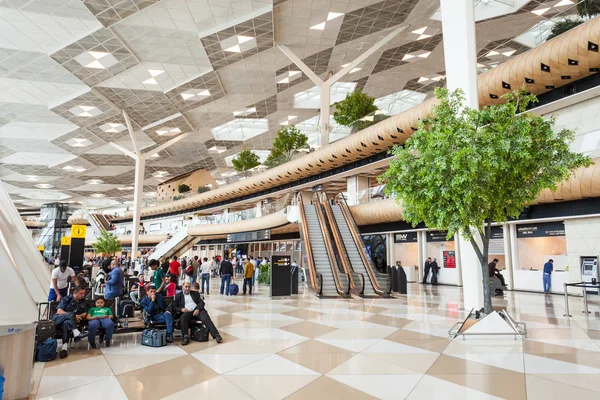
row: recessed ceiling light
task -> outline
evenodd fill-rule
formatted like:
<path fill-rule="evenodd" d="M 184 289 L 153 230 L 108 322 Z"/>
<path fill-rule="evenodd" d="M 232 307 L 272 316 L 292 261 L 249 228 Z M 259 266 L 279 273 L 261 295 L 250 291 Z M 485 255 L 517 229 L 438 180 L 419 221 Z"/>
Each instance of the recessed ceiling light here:
<path fill-rule="evenodd" d="M 219 153 L 219 154 L 227 151 L 226 147 L 224 146 L 216 146 L 216 145 L 208 149 L 208 151 L 215 152 Z"/>
<path fill-rule="evenodd" d="M 485 56 L 490 57 L 500 54 L 499 53 L 493 50 L 491 51 Z"/>
<path fill-rule="evenodd" d="M 428 27 L 425 27 L 412 31 L 412 33 L 418 34 L 420 35 L 424 33 L 427 28 Z"/>
<path fill-rule="evenodd" d="M 238 43 L 241 44 L 242 44 L 254 39 L 254 37 L 239 35 L 237 35 Z"/>
<path fill-rule="evenodd" d="M 420 77 L 418 81 L 416 82 L 421 83 L 427 81 L 431 80 L 430 79 L 425 77 Z"/>
<path fill-rule="evenodd" d="M 402 61 L 408 60 L 414 58 L 415 56 L 408 54 L 407 54 L 403 57 Z"/>
<path fill-rule="evenodd" d="M 98 127 L 105 132 L 110 133 L 117 133 L 123 131 L 127 129 L 125 125 L 120 123 L 107 123 L 100 126 Z"/>
<path fill-rule="evenodd" d="M 280 123 L 280 125 L 287 126 L 291 123 L 289 122 L 297 118 L 297 116 L 294 116 L 288 115 L 287 120 L 284 121 Z"/>
<path fill-rule="evenodd" d="M 543 14 L 549 10 L 550 10 L 550 7 L 546 8 L 544 8 L 533 10 L 531 12 L 539 16 L 543 15 Z"/>
<path fill-rule="evenodd" d="M 157 130 L 156 133 L 161 136 L 167 134 L 174 134 L 181 133 L 181 130 L 178 128 L 162 128 L 164 129 Z"/>
<path fill-rule="evenodd" d="M 237 53 L 241 53 L 241 49 L 239 45 L 237 45 L 224 49 L 224 51 Z"/>
<path fill-rule="evenodd" d="M 158 158 L 161 156 L 157 153 L 152 154 L 150 157 L 153 158 Z"/>
<path fill-rule="evenodd" d="M 328 14 L 327 21 L 330 21 L 343 15 L 345 14 L 341 13 L 329 12 Z"/>
<path fill-rule="evenodd" d="M 198 98 L 210 96 L 210 94 L 209 90 L 195 89 L 191 89 L 181 94 L 181 95 L 184 100 L 197 100 L 194 98 Z"/>
<path fill-rule="evenodd" d="M 355 72 L 359 71 L 363 68 L 359 67 L 355 67 L 348 73 L 351 74 Z M 351 63 L 349 63 L 341 65 L 342 68 L 344 68 L 350 64 Z"/>
<path fill-rule="evenodd" d="M 516 51 L 517 50 L 509 50 L 511 51 L 503 52 L 502 54 L 507 57 L 509 57 L 513 55 Z"/>
<path fill-rule="evenodd" d="M 29 175 L 27 178 L 28 181 L 37 181 L 38 176 L 37 178 L 37 176 Z"/>
<path fill-rule="evenodd" d="M 101 61 L 96 60 L 90 63 L 85 66 L 86 68 L 99 69 L 105 69 L 105 67 L 99 62 Z"/>
<path fill-rule="evenodd" d="M 156 85 L 159 83 L 153 78 L 150 78 L 142 82 L 143 84 Z"/>
<path fill-rule="evenodd" d="M 572 0 L 561 0 L 556 4 L 552 7 L 559 7 L 571 5 L 574 3 Z"/>
<path fill-rule="evenodd" d="M 128 186 L 126 187 L 121 187 L 117 188 L 118 190 L 123 191 L 129 190 L 133 190 L 135 188 L 132 186 Z"/>
<path fill-rule="evenodd" d="M 80 105 L 81 106 L 76 106 L 71 108 L 69 111 L 73 114 L 77 116 L 84 117 L 91 117 L 99 115 L 103 112 L 102 111 L 96 107 L 92 106 Z"/>
<path fill-rule="evenodd" d="M 105 194 L 99 193 L 93 193 L 95 194 L 91 194 L 90 196 L 96 198 L 106 197 L 105 196 Z"/>
<path fill-rule="evenodd" d="M 325 28 L 326 22 L 323 22 L 316 25 L 310 27 L 310 29 L 315 30 L 324 30 Z"/>
<path fill-rule="evenodd" d="M 42 183 L 40 184 L 36 184 L 35 187 L 42 189 L 46 189 L 53 188 L 54 186 L 50 184 L 46 184 Z"/>
<path fill-rule="evenodd" d="M 98 184 L 102 184 L 104 182 L 101 180 L 97 179 L 94 179 L 90 180 L 86 183 L 94 185 Z"/>
<path fill-rule="evenodd" d="M 166 71 L 163 70 L 148 70 L 148 71 L 152 77 L 156 77 L 160 75 Z"/>
<path fill-rule="evenodd" d="M 432 53 L 430 52 L 424 52 L 426 53 L 419 54 L 418 57 L 422 58 L 426 58 Z"/>

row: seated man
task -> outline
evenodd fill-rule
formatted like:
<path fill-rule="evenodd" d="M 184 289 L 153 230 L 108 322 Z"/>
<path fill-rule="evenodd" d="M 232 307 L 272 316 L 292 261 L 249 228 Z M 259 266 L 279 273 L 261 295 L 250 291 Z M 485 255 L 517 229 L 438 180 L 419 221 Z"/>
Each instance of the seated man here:
<path fill-rule="evenodd" d="M 56 314 L 52 316 L 52 320 L 57 330 L 62 330 L 62 348 L 59 354 L 61 359 L 65 358 L 69 355 L 67 351 L 68 347 L 69 334 L 72 333 L 76 342 L 86 336 L 77 329 L 78 325 L 87 318 L 87 309 L 85 297 L 85 287 L 77 286 L 72 294 L 63 297 L 58 306 Z"/>
<path fill-rule="evenodd" d="M 194 320 L 200 320 L 206 327 L 214 339 L 219 343 L 223 340 L 218 331 L 204 307 L 205 304 L 199 293 L 191 290 L 191 286 L 189 282 L 185 282 L 183 285 L 183 291 L 177 294 L 174 299 L 174 312 L 178 315 L 180 315 L 180 322 L 182 333 L 182 345 L 187 345 L 190 339 L 189 334 L 190 322 Z"/>
<path fill-rule="evenodd" d="M 156 293 L 155 287 L 151 286 L 147 292 L 147 296 L 142 299 L 141 304 L 142 308 L 146 311 L 148 320 L 158 323 L 166 323 L 167 336 L 166 339 L 168 343 L 173 343 L 173 318 L 166 304 L 162 295 Z"/>
<path fill-rule="evenodd" d="M 499 260 L 496 258 L 494 258 L 493 261 L 488 264 L 489 277 L 493 277 L 496 276 L 500 281 L 502 286 L 506 286 L 504 278 L 500 270 L 497 269 L 497 264 Z"/>
<path fill-rule="evenodd" d="M 144 275 L 140 274 L 137 276 L 138 280 L 131 286 L 130 291 L 130 297 L 133 302 L 137 305 L 139 305 L 139 303 L 140 293 L 142 289 L 145 289 L 146 283 L 145 285 Z"/>
<path fill-rule="evenodd" d="M 95 337 L 99 328 L 103 328 L 105 331 L 105 347 L 110 347 L 111 338 L 114 331 L 114 323 L 112 320 L 113 313 L 109 307 L 105 307 L 105 302 L 103 298 L 98 298 L 95 303 L 95 307 L 90 308 L 87 315 L 88 325 L 88 341 L 92 349 L 96 349 Z"/>

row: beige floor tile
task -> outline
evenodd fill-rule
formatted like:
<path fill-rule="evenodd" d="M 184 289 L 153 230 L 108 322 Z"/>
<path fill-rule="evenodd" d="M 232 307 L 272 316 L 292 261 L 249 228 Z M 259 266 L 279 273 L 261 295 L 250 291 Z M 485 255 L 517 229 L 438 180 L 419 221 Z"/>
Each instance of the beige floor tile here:
<path fill-rule="evenodd" d="M 305 375 L 301 376 L 226 376 L 226 379 L 256 399 L 265 400 L 278 400 L 283 399 L 310 383 L 319 377 L 318 375 Z"/>
<path fill-rule="evenodd" d="M 566 374 L 530 374 L 537 377 L 546 379 L 551 380 L 555 382 L 559 382 L 568 385 L 575 386 L 583 389 L 590 390 L 597 392 L 597 396 L 600 400 L 600 374 Z"/>
<path fill-rule="evenodd" d="M 388 327 L 383 327 L 381 328 L 375 328 L 353 329 L 337 329 L 320 336 L 319 339 L 382 339 L 387 337 L 394 332 L 398 328 Z"/>
<path fill-rule="evenodd" d="M 525 375 L 518 373 L 501 374 L 485 375 L 485 376 L 473 374 L 440 374 L 428 373 L 426 374 L 459 385 L 463 386 L 501 398 L 513 400 L 526 400 L 527 396 L 526 394 Z"/>
<path fill-rule="evenodd" d="M 398 328 L 402 328 L 412 322 L 412 320 L 405 319 L 382 315 L 377 315 L 364 319 L 364 321 Z"/>
<path fill-rule="evenodd" d="M 104 356 L 114 372 L 115 375 L 119 375 L 144 368 L 152 366 L 181 357 L 181 354 L 157 354 L 155 355 L 145 354 L 123 355 L 117 354 L 108 354 Z"/>
<path fill-rule="evenodd" d="M 320 354 L 312 353 L 279 353 L 280 356 L 305 367 L 320 373 L 325 374 L 352 358 L 354 354 L 352 353 L 324 353 Z"/>
<path fill-rule="evenodd" d="M 449 339 L 444 339 L 437 336 L 429 335 L 417 332 L 400 329 L 384 339 L 415 347 L 440 353 L 445 350 L 452 341 Z"/>
<path fill-rule="evenodd" d="M 514 371 L 496 367 L 486 364 L 471 361 L 443 354 L 441 354 L 436 361 L 427 372 L 429 375 L 446 374 L 470 374 L 481 375 L 514 374 Z"/>
<path fill-rule="evenodd" d="M 584 389 L 574 386 L 558 382 L 551 379 L 547 379 L 531 375 L 527 375 L 526 378 L 527 398 L 535 400 L 540 399 L 566 399 L 589 400 L 597 400 L 599 397 L 599 393 L 595 391 Z"/>
<path fill-rule="evenodd" d="M 297 318 L 303 319 L 306 320 L 315 319 L 323 315 L 323 313 L 317 312 L 312 310 L 302 309 L 299 309 L 295 310 L 288 311 L 281 313 L 282 314 Z"/>
<path fill-rule="evenodd" d="M 253 308 L 247 305 L 243 305 L 235 304 L 237 305 L 222 306 L 218 306 L 214 307 L 215 309 L 229 313 L 233 313 L 251 310 Z"/>
<path fill-rule="evenodd" d="M 106 360 L 101 354 L 94 357 L 84 358 L 68 363 L 62 363 L 54 366 L 51 363 L 47 363 L 43 372 L 43 376 L 67 376 L 71 375 L 76 376 L 112 376 L 113 372 Z"/>
<path fill-rule="evenodd" d="M 532 328 L 528 330 L 528 339 L 533 339 L 589 339 L 585 331 L 579 328 L 568 328 L 546 329 Z"/>
<path fill-rule="evenodd" d="M 547 343 L 540 342 L 532 340 L 524 340 L 523 345 L 523 351 L 528 354 L 576 354 L 585 352 L 587 351 L 583 350 L 571 347 Z"/>
<path fill-rule="evenodd" d="M 358 354 L 349 360 L 328 372 L 328 375 L 392 375 L 415 374 L 415 371 L 392 364 L 379 359 L 369 357 L 361 354 Z"/>
<path fill-rule="evenodd" d="M 376 314 L 390 310 L 388 308 L 380 307 L 373 305 L 367 305 L 359 304 L 350 308 L 353 310 L 357 310 L 359 311 L 372 313 Z"/>
<path fill-rule="evenodd" d="M 164 398 L 166 400 L 188 400 L 192 399 L 213 400 L 229 400 L 233 399 L 238 400 L 253 400 L 253 398 L 223 377 L 219 376 L 192 386 L 188 388 Z"/>
<path fill-rule="evenodd" d="M 118 376 L 118 380 L 129 399 L 153 399 L 162 398 L 181 391 L 192 386 L 213 378 L 217 376 L 218 374 L 190 355 L 186 355 L 178 358 L 155 365 L 140 369 Z"/>
<path fill-rule="evenodd" d="M 286 400 L 326 399 L 331 400 L 370 400 L 375 398 L 363 392 L 336 381 L 326 376 L 322 376 L 305 386 L 286 398 Z"/>
<path fill-rule="evenodd" d="M 202 353 L 227 354 L 264 354 L 275 353 L 296 345 L 303 341 L 278 339 L 241 339 L 236 341 L 222 343 L 218 346 L 214 346 L 202 351 Z"/>
<path fill-rule="evenodd" d="M 541 357 L 551 358 L 552 359 L 571 363 L 600 369 L 600 354 L 595 352 L 587 352 L 579 351 L 581 352 L 567 353 L 557 353 L 535 354 Z"/>
<path fill-rule="evenodd" d="M 280 355 L 285 354 L 346 354 L 353 355 L 354 353 L 339 347 L 330 345 L 319 341 L 313 340 L 309 340 L 295 346 L 288 348 L 284 350 L 279 353 Z"/>
<path fill-rule="evenodd" d="M 301 322 L 295 323 L 294 324 L 283 327 L 281 329 L 292 333 L 306 337 L 313 338 L 335 331 L 337 329 L 328 326 L 308 321 Z"/>
<path fill-rule="evenodd" d="M 439 354 L 410 354 L 406 353 L 402 354 L 364 354 L 369 357 L 401 367 L 414 372 L 411 373 L 418 373 L 422 374 L 426 373 L 435 362 L 439 356 Z"/>
<path fill-rule="evenodd" d="M 85 340 L 85 343 L 78 344 L 78 347 L 74 349 L 70 349 L 68 352 L 68 357 L 61 360 L 58 356 L 54 361 L 46 362 L 46 367 L 53 367 L 59 365 L 66 364 L 95 357 L 102 355 L 102 352 L 100 348 L 93 350 L 94 349 L 87 350 L 87 340 Z"/>

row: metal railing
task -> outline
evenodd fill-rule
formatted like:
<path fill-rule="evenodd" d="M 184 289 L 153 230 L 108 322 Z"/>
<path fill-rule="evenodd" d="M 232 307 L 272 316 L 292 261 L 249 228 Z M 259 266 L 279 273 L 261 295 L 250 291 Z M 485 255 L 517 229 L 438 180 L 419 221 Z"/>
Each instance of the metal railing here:
<path fill-rule="evenodd" d="M 322 274 L 318 273 L 314 264 L 314 260 L 311 246 L 310 245 L 310 238 L 306 221 L 305 211 L 303 205 L 302 194 L 298 193 L 296 198 L 301 218 L 300 219 L 299 223 L 301 238 L 305 244 L 304 248 L 306 249 L 309 275 L 312 284 L 308 286 L 318 295 L 322 295 L 323 283 Z"/>

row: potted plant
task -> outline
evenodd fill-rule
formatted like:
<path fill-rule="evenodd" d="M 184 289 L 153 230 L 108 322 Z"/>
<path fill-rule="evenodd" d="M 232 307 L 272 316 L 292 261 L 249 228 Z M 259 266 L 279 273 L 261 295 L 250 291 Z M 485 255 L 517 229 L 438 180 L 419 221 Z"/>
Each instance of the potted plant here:
<path fill-rule="evenodd" d="M 244 148 L 236 157 L 232 159 L 232 164 L 235 170 L 239 172 L 243 172 L 245 177 L 247 177 L 248 170 L 256 167 L 260 165 L 260 159 L 258 155 L 252 151 L 246 148 Z"/>
<path fill-rule="evenodd" d="M 459 232 L 470 243 L 478 257 L 482 275 L 485 315 L 492 312 L 491 292 L 488 271 L 488 257 L 492 222 L 503 222 L 510 218 L 518 218 L 525 206 L 534 202 L 541 191 L 547 188 L 554 189 L 558 183 L 570 177 L 577 168 L 592 165 L 588 157 L 571 151 L 569 147 L 575 133 L 566 129 L 554 131 L 554 118 L 547 119 L 527 111 L 528 105 L 537 101 L 536 97 L 521 89 L 503 96 L 505 103 L 476 110 L 463 107 L 463 91 L 450 92 L 439 88 L 434 92 L 440 102 L 427 117 L 419 122 L 418 129 L 403 146 L 397 146 L 390 152 L 395 156 L 388 170 L 379 179 L 386 182 L 386 192 L 402 204 L 404 218 L 414 225 L 422 222 L 429 227 L 448 231 L 448 238 Z"/>
<path fill-rule="evenodd" d="M 336 109 L 333 116 L 335 122 L 343 126 L 352 127 L 352 131 L 359 131 L 371 125 L 375 120 L 360 120 L 378 110 L 378 107 L 374 104 L 375 98 L 367 95 L 360 90 L 357 90 L 348 94 L 344 100 L 334 103 L 333 105 Z"/>
<path fill-rule="evenodd" d="M 113 255 L 117 252 L 122 251 L 122 246 L 119 240 L 116 235 L 111 232 L 106 231 L 102 231 L 93 245 L 94 252 L 98 254 Z"/>
<path fill-rule="evenodd" d="M 307 147 L 308 141 L 308 137 L 293 125 L 280 128 L 273 143 L 271 151 L 264 164 L 269 167 L 273 167 L 290 161 L 299 150 Z"/>

